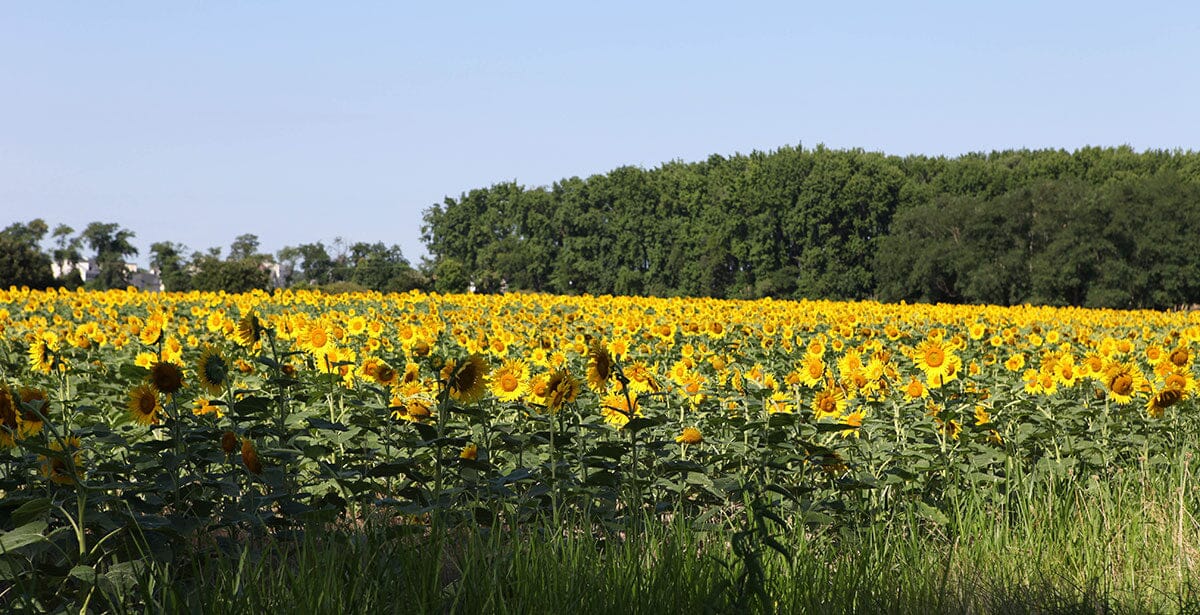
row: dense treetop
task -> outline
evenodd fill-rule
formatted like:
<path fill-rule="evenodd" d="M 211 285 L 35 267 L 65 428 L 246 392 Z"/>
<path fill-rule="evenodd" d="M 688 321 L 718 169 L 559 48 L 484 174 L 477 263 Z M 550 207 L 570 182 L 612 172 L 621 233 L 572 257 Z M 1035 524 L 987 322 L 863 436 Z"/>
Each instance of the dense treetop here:
<path fill-rule="evenodd" d="M 422 234 L 431 255 L 429 270 L 436 289 L 493 291 L 501 288 L 568 293 L 679 295 L 749 298 L 765 296 L 1019 304 L 1025 302 L 1131 308 L 1164 308 L 1200 302 L 1200 153 L 1173 151 L 1134 152 L 1130 147 L 1063 150 L 1016 150 L 956 157 L 894 156 L 858 150 L 789 147 L 692 163 L 670 162 L 649 170 L 625 166 L 603 175 L 564 179 L 546 187 L 527 188 L 511 181 L 473 190 L 427 209 Z"/>

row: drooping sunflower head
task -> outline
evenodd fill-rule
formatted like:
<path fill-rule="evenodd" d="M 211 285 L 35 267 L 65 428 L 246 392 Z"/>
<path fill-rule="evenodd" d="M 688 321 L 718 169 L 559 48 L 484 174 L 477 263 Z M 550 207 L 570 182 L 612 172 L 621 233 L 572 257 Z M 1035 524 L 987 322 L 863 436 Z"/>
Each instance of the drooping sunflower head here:
<path fill-rule="evenodd" d="M 587 384 L 594 390 L 599 392 L 606 389 L 607 383 L 613 372 L 613 358 L 607 347 L 603 342 L 597 340 L 592 343 L 588 353 L 589 359 L 587 370 Z"/>
<path fill-rule="evenodd" d="M 253 443 L 247 438 L 242 439 L 241 454 L 244 465 L 252 474 L 258 475 L 262 473 L 263 467 L 261 460 Z"/>
<path fill-rule="evenodd" d="M 151 425 L 159 422 L 159 412 L 161 408 L 158 393 L 153 387 L 147 384 L 141 384 L 130 391 L 128 407 L 131 416 L 135 422 L 144 425 Z"/>
<path fill-rule="evenodd" d="M 159 361 L 152 366 L 150 370 L 149 379 L 150 383 L 158 392 L 169 395 L 178 391 L 183 386 L 183 378 L 181 369 L 172 362 L 164 361 Z"/>
<path fill-rule="evenodd" d="M 450 397 L 463 404 L 469 404 L 480 400 L 486 392 L 489 368 L 482 356 L 475 354 L 470 356 L 455 367 L 450 373 L 448 381 Z"/>
<path fill-rule="evenodd" d="M 206 346 L 196 365 L 196 372 L 201 386 L 214 395 L 219 395 L 229 381 L 230 363 L 215 346 Z"/>
<path fill-rule="evenodd" d="M 1169 407 L 1180 401 L 1185 395 L 1183 390 L 1175 388 L 1165 388 L 1152 396 L 1147 404 L 1147 411 L 1148 415 L 1154 418 L 1161 418 L 1164 414 L 1165 408 Z"/>
<path fill-rule="evenodd" d="M 60 441 L 54 441 L 50 443 L 48 448 L 54 452 L 51 456 L 39 455 L 41 466 L 40 471 L 43 476 L 56 483 L 65 485 L 74 484 L 82 470 L 82 461 L 80 441 L 78 437 L 70 436 L 65 439 L 65 447 Z"/>
<path fill-rule="evenodd" d="M 14 400 L 25 406 L 22 410 L 20 416 L 21 430 L 21 437 L 25 438 L 40 433 L 43 428 L 48 401 L 47 393 L 42 389 L 34 387 L 21 386 Z"/>
<path fill-rule="evenodd" d="M 221 440 L 221 448 L 227 457 L 233 453 L 237 449 L 238 443 L 237 435 L 233 431 L 227 430 L 223 432 Z"/>

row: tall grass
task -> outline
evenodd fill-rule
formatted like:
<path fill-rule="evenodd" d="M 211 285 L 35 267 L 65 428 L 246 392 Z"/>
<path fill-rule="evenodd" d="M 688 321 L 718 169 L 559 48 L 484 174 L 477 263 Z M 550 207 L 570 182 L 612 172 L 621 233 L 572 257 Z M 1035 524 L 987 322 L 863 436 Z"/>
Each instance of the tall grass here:
<path fill-rule="evenodd" d="M 109 609 L 126 612 L 247 613 L 273 611 L 320 613 L 642 613 L 767 612 L 794 613 L 1167 613 L 1200 611 L 1200 527 L 1195 516 L 1200 504 L 1188 453 L 1169 464 L 1120 473 L 1110 482 L 1091 477 L 1027 484 L 998 499 L 992 492 L 957 499 L 945 523 L 934 523 L 905 508 L 860 527 L 795 526 L 780 538 L 790 557 L 763 549 L 761 591 L 748 601 L 739 582 L 746 565 L 730 548 L 735 526 L 700 527 L 684 519 L 648 523 L 630 531 L 600 530 L 586 519 L 508 527 L 457 528 L 435 533 L 376 515 L 354 529 L 309 530 L 302 539 L 241 546 L 195 560 L 191 568 L 143 571 L 141 595 L 106 594 Z"/>

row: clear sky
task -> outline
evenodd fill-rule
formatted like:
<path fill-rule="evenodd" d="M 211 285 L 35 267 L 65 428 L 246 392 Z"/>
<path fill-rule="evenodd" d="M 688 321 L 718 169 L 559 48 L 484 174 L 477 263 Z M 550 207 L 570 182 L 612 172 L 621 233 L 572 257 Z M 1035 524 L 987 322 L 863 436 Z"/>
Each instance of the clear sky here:
<path fill-rule="evenodd" d="M 228 245 L 238 233 L 257 233 L 265 250 L 335 238 L 399 244 L 414 263 L 425 251 L 419 239 L 422 210 L 450 196 L 510 179 L 531 187 L 629 164 L 645 166 L 798 144 L 937 155 L 996 149 L 1132 145 L 1136 149 L 1200 149 L 1200 3 L 1192 2 L 662 2 L 303 2 L 294 0 L 70 2 L 47 0 L 0 4 L 0 226 L 37 217 L 82 229 L 90 221 L 116 222 L 135 232 L 143 264 L 152 241 L 176 241 L 196 250 Z"/>

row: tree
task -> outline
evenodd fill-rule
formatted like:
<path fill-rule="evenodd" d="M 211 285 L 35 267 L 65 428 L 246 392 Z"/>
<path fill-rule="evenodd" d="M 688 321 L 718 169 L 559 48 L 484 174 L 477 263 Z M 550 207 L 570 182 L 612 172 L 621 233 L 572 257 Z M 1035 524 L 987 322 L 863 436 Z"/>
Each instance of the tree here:
<path fill-rule="evenodd" d="M 422 286 L 421 276 L 414 270 L 397 245 L 387 246 L 381 242 L 371 244 L 360 242 L 350 245 L 347 260 L 350 271 L 349 281 L 360 285 L 368 289 L 383 292 L 405 292 Z"/>
<path fill-rule="evenodd" d="M 0 288 L 7 288 L 11 286 L 26 286 L 36 289 L 42 289 L 57 285 L 52 274 L 50 257 L 41 251 L 39 243 L 48 231 L 48 227 L 42 219 L 35 219 L 25 224 L 15 223 L 0 231 Z"/>
<path fill-rule="evenodd" d="M 166 291 L 174 292 L 190 290 L 192 286 L 192 281 L 182 254 L 188 249 L 184 245 L 170 242 L 157 242 L 150 245 L 151 254 L 150 265 L 158 274 Z"/>
<path fill-rule="evenodd" d="M 258 253 L 260 243 L 257 235 L 253 234 L 243 234 L 236 237 L 231 245 L 228 260 L 232 261 L 250 259 L 262 259 L 269 258 L 264 255 Z"/>
<path fill-rule="evenodd" d="M 130 242 L 136 233 L 121 228 L 119 224 L 92 222 L 82 231 L 81 238 L 94 252 L 101 273 L 93 285 L 101 289 L 124 288 L 128 282 L 128 274 L 124 261 L 124 257 L 138 254 L 138 250 Z"/>
<path fill-rule="evenodd" d="M 193 289 L 212 292 L 223 291 L 231 293 L 242 293 L 257 289 L 266 290 L 270 287 L 270 273 L 252 259 L 230 260 L 223 260 L 211 253 L 205 254 L 195 253 L 190 266 L 195 272 L 191 280 Z"/>

